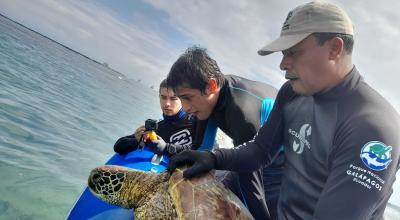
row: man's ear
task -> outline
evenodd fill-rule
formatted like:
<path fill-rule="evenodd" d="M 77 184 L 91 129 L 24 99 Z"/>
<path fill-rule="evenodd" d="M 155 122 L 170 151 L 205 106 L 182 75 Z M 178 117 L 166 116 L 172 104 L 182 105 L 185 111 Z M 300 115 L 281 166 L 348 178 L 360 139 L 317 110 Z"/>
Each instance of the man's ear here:
<path fill-rule="evenodd" d="M 345 52 L 344 49 L 344 43 L 343 39 L 342 39 L 338 37 L 334 37 L 336 38 L 331 39 L 330 44 L 330 49 L 329 58 L 331 59 L 335 59 L 342 55 L 343 52 Z"/>
<path fill-rule="evenodd" d="M 209 79 L 208 84 L 208 88 L 210 93 L 215 93 L 217 91 L 218 87 L 216 79 Z"/>

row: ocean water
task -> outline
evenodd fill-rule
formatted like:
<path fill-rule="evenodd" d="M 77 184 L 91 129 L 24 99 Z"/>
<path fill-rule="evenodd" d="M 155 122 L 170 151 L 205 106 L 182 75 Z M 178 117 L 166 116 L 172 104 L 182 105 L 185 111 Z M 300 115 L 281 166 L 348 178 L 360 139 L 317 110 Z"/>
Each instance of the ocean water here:
<path fill-rule="evenodd" d="M 86 184 L 87 177 L 91 169 L 104 163 L 113 153 L 113 145 L 118 138 L 131 133 L 148 118 L 160 119 L 161 113 L 159 109 L 157 92 L 106 67 L 60 45 L 5 18 L 0 16 L 0 219 L 30 219 L 45 220 L 64 219 L 66 215 Z"/>

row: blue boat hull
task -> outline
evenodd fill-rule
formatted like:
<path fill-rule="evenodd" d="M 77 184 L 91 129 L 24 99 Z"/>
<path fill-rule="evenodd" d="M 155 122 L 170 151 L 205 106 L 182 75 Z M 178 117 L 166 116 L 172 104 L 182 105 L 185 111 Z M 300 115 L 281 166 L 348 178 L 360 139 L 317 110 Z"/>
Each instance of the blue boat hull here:
<path fill-rule="evenodd" d="M 94 220 L 117 219 L 134 219 L 133 213 L 133 209 L 124 209 L 120 207 L 112 205 L 108 203 L 104 202 L 93 195 L 90 191 L 87 186 L 71 210 L 69 214 L 66 219 L 71 220 L 83 220 L 89 219 Z M 126 155 L 122 155 L 116 154 L 112 156 L 106 164 L 109 165 L 117 165 L 136 169 L 150 172 L 154 172 L 158 173 L 165 170 L 169 161 L 169 157 L 163 156 L 159 164 L 150 163 L 154 155 L 154 154 L 145 148 L 143 150 L 139 150 L 131 152 Z"/>

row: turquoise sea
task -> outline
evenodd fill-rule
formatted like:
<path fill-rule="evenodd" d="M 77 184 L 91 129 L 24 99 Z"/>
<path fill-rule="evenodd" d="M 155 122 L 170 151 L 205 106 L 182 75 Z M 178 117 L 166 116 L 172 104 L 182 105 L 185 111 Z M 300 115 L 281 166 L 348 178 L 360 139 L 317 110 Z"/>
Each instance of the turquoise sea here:
<path fill-rule="evenodd" d="M 104 163 L 113 153 L 113 145 L 118 138 L 131 133 L 148 118 L 160 119 L 161 113 L 159 109 L 157 92 L 135 80 L 128 79 L 123 75 L 14 22 L 0 16 L 0 220 L 45 220 L 64 219 L 85 186 L 88 175 L 91 169 Z M 386 213 L 387 219 L 400 219 L 400 207 L 389 204 Z M 137 73 L 138 78 L 143 77 L 145 73 Z"/>
<path fill-rule="evenodd" d="M 131 80 L 122 75 L 55 42 L 0 16 L 0 219 L 30 219 L 45 220 L 64 219 L 66 215 L 86 184 L 87 177 L 91 169 L 104 163 L 114 153 L 112 148 L 117 138 L 129 134 L 147 118 L 160 118 L 161 114 L 159 108 L 157 91 L 143 85 L 135 80 Z"/>

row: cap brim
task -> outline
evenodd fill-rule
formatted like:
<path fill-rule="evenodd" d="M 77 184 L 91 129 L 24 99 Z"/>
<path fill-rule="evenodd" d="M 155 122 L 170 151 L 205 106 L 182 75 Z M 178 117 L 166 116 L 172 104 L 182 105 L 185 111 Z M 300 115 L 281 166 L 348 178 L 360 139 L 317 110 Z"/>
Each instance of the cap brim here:
<path fill-rule="evenodd" d="M 312 34 L 310 33 L 306 33 L 302 34 L 292 35 L 281 36 L 277 39 L 269 44 L 258 50 L 258 54 L 263 56 L 266 55 L 270 54 L 274 52 L 282 51 L 290 48 L 299 43 L 303 40 L 308 36 Z"/>

